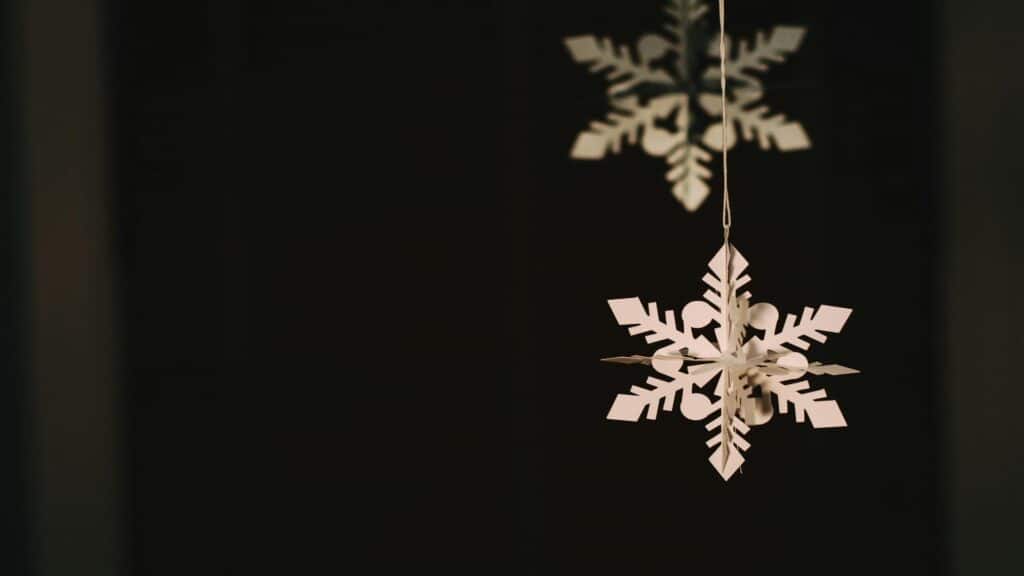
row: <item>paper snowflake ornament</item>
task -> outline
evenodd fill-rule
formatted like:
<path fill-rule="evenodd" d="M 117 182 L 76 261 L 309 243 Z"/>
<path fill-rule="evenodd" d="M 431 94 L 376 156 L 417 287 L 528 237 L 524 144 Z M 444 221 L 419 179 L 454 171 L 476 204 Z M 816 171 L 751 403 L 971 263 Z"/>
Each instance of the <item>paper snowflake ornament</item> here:
<path fill-rule="evenodd" d="M 809 340 L 824 343 L 827 333 L 839 333 L 853 310 L 823 305 L 816 310 L 806 307 L 799 319 L 790 313 L 779 328 L 779 313 L 773 305 L 765 303 L 750 304 L 750 291 L 737 292 L 752 280 L 744 272 L 749 264 L 733 246 L 724 246 L 709 263 L 710 272 L 702 279 L 709 287 L 702 299 L 688 303 L 682 310 L 680 325 L 671 309 L 660 315 L 656 303 L 649 303 L 646 309 L 638 297 L 608 301 L 618 324 L 629 327 L 630 335 L 646 334 L 647 343 L 660 345 L 652 356 L 628 356 L 603 359 L 609 362 L 650 365 L 661 377 L 648 377 L 646 387 L 634 386 L 628 394 L 618 394 L 607 416 L 609 420 L 637 422 L 646 410 L 646 418 L 654 420 L 660 411 L 674 411 L 678 397 L 680 413 L 689 420 L 708 421 L 706 427 L 713 434 L 706 446 L 714 449 L 709 461 L 724 479 L 728 480 L 744 462 L 743 453 L 751 447 L 745 437 L 750 427 L 767 423 L 774 415 L 773 395 L 781 414 L 792 410 L 797 423 L 809 420 L 813 428 L 831 428 L 847 426 L 837 401 L 827 399 L 824 389 L 812 389 L 806 375 L 846 375 L 858 371 L 838 365 L 809 362 L 802 352 L 810 347 Z M 704 329 L 713 329 L 713 341 L 696 331 Z"/>
<path fill-rule="evenodd" d="M 718 88 L 720 69 L 707 63 L 719 56 L 719 37 L 709 35 L 702 23 L 709 9 L 703 0 L 668 0 L 666 7 L 668 21 L 662 34 L 646 34 L 636 42 L 636 57 L 627 46 L 616 46 L 611 39 L 589 35 L 566 38 L 565 43 L 575 62 L 588 65 L 591 72 L 604 74 L 608 80 L 609 111 L 604 119 L 595 121 L 577 136 L 570 154 L 573 159 L 596 160 L 621 151 L 624 142 L 633 146 L 639 142 L 646 154 L 665 158 L 668 165 L 666 179 L 671 183 L 674 196 L 689 212 L 698 209 L 709 194 L 711 152 L 722 152 L 722 107 Z M 740 135 L 744 141 L 756 140 L 763 151 L 773 148 L 785 152 L 810 148 L 810 141 L 802 125 L 770 111 L 762 102 L 765 91 L 758 75 L 799 48 L 806 30 L 802 27 L 776 26 L 769 36 L 758 32 L 751 44 L 743 40 L 735 51 L 726 35 L 727 73 L 730 89 L 727 99 L 728 124 L 725 128 L 725 148 L 733 147 Z"/>

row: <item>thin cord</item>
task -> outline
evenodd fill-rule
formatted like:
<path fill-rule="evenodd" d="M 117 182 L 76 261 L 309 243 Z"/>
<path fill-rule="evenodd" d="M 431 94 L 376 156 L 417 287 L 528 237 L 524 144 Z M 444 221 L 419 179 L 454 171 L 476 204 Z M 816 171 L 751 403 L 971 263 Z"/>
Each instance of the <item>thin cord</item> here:
<path fill-rule="evenodd" d="M 719 0 L 720 46 L 720 79 L 722 114 L 721 140 L 723 159 L 723 205 L 722 220 L 725 257 L 725 272 L 723 280 L 727 286 L 731 286 L 733 277 L 731 252 L 732 251 L 729 240 L 732 220 L 730 199 L 728 187 L 728 171 L 726 133 L 728 121 L 726 102 L 725 6 L 725 0 Z M 731 312 L 733 291 L 727 288 L 723 295 L 726 304 L 724 309 Z M 731 323 L 727 318 L 725 322 L 727 341 L 732 341 L 732 328 Z M 726 392 L 730 394 L 733 380 L 729 378 Z M 728 414 L 724 414 L 723 423 L 729 420 Z"/>
<path fill-rule="evenodd" d="M 721 136 L 723 171 L 723 204 L 722 223 L 725 241 L 727 245 L 732 222 L 730 199 L 728 184 L 728 164 L 727 157 L 728 153 L 726 139 L 726 129 L 728 122 L 728 116 L 726 104 L 725 21 L 725 0 L 719 0 L 720 46 L 720 80 L 722 115 Z"/>
<path fill-rule="evenodd" d="M 732 283 L 732 275 L 731 248 L 729 242 L 731 223 L 731 210 L 728 186 L 728 171 L 726 137 L 726 128 L 728 121 L 726 103 L 725 28 L 725 0 L 719 0 L 720 46 L 720 80 L 722 115 L 721 137 L 723 165 L 723 209 L 722 218 L 725 258 L 725 272 L 723 280 L 727 287 Z M 721 464 L 723 471 L 730 457 L 730 451 L 732 443 L 732 411 L 727 409 L 728 399 L 723 397 L 721 401 L 722 443 L 723 448 Z M 725 289 L 722 295 L 725 301 L 723 322 L 726 336 L 726 346 L 731 354 L 732 323 L 729 317 L 732 310 L 731 298 L 734 290 Z M 722 376 L 725 382 L 724 397 L 733 394 L 733 381 L 731 372 L 727 369 Z"/>

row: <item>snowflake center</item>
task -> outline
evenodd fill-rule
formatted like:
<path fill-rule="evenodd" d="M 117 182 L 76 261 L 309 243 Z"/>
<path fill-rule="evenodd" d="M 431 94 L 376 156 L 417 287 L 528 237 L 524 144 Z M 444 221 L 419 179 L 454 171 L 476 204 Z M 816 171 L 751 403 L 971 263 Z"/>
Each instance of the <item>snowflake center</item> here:
<path fill-rule="evenodd" d="M 746 367 L 750 366 L 750 364 L 745 358 L 741 358 L 734 354 L 725 354 L 716 359 L 715 362 L 725 367 L 733 368 Z"/>

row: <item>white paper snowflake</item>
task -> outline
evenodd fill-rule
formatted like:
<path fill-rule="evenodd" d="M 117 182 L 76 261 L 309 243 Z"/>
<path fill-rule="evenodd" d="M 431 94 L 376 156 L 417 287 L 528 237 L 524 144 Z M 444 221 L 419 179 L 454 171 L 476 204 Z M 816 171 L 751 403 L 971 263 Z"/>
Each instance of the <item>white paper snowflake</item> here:
<path fill-rule="evenodd" d="M 630 335 L 646 334 L 647 343 L 660 345 L 653 355 L 606 358 L 609 362 L 648 364 L 664 378 L 648 377 L 646 387 L 634 386 L 628 394 L 618 394 L 606 418 L 612 420 L 637 422 L 646 410 L 647 419 L 655 419 L 659 411 L 673 411 L 678 397 L 681 414 L 692 421 L 711 418 L 706 427 L 713 435 L 706 445 L 715 449 L 709 460 L 726 481 L 730 478 L 744 461 L 743 453 L 751 446 L 744 437 L 752 426 L 763 424 L 772 418 L 774 395 L 780 413 L 787 413 L 791 404 L 797 423 L 808 417 L 813 428 L 846 427 L 846 422 L 836 401 L 827 399 L 824 389 L 811 389 L 805 375 L 844 375 L 858 372 L 844 366 L 809 362 L 803 354 L 793 349 L 808 350 L 810 340 L 825 343 L 825 333 L 839 333 L 853 310 L 823 305 L 816 310 L 806 307 L 799 319 L 790 313 L 779 330 L 777 308 L 767 303 L 750 304 L 750 292 L 736 293 L 751 280 L 744 272 L 749 264 L 731 244 L 727 252 L 725 245 L 709 263 L 710 272 L 702 280 L 710 287 L 700 300 L 688 303 L 681 312 L 682 326 L 677 326 L 675 313 L 669 310 L 662 316 L 654 302 L 645 307 L 637 297 L 608 301 L 618 323 L 629 328 Z M 715 342 L 695 332 L 705 328 L 713 328 Z"/>
<path fill-rule="evenodd" d="M 668 0 L 666 10 L 669 19 L 663 34 L 646 34 L 636 44 L 636 59 L 627 46 L 616 47 L 612 40 L 591 35 L 570 37 L 564 40 L 575 62 L 589 65 L 591 72 L 604 73 L 610 83 L 608 94 L 610 110 L 604 119 L 592 122 L 576 139 L 570 154 L 572 158 L 595 160 L 620 151 L 624 142 L 634 146 L 639 138 L 645 153 L 667 159 L 667 180 L 673 184 L 672 193 L 689 212 L 698 209 L 709 193 L 711 151 L 722 151 L 721 102 L 717 87 L 721 76 L 717 66 L 708 66 L 708 57 L 719 58 L 719 36 L 710 36 L 701 24 L 709 10 L 703 0 Z M 731 84 L 727 102 L 729 122 L 725 132 L 725 146 L 731 150 L 737 139 L 737 128 L 744 141 L 757 140 L 761 149 L 768 150 L 773 146 L 783 152 L 810 148 L 809 139 L 801 124 L 770 113 L 768 107 L 760 104 L 765 90 L 756 72 L 764 72 L 772 62 L 783 62 L 787 54 L 797 51 L 806 31 L 803 27 L 776 26 L 768 36 L 757 32 L 752 45 L 743 40 L 735 51 L 726 35 L 727 77 Z"/>

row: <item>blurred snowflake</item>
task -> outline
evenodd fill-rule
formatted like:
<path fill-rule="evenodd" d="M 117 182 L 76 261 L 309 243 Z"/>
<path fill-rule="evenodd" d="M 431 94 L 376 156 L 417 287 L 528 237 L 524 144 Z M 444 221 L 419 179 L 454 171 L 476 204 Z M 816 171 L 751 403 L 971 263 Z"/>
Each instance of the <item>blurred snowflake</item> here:
<path fill-rule="evenodd" d="M 612 40 L 591 35 L 570 37 L 564 40 L 575 62 L 588 65 L 591 72 L 604 74 L 610 85 L 608 89 L 609 113 L 577 135 L 570 157 L 594 161 L 621 150 L 624 141 L 634 146 L 639 139 L 645 153 L 667 159 L 668 167 L 666 179 L 673 184 L 672 193 L 689 212 L 698 209 L 709 194 L 710 162 L 713 153 L 722 151 L 721 102 L 718 87 L 720 74 L 717 66 L 708 66 L 709 58 L 719 58 L 718 35 L 710 36 L 703 21 L 709 9 L 703 0 L 668 0 L 665 10 L 669 19 L 662 34 L 646 34 L 636 42 L 636 58 L 627 46 L 616 47 Z M 725 131 L 725 146 L 730 149 L 737 142 L 737 132 L 746 142 L 756 138 L 762 150 L 774 148 L 784 152 L 810 148 L 810 140 L 800 123 L 788 121 L 780 114 L 773 114 L 761 102 L 765 89 L 754 72 L 764 72 L 771 63 L 781 62 L 801 45 L 805 28 L 778 26 L 768 35 L 757 33 L 752 43 L 741 41 L 735 51 L 726 35 L 727 73 L 730 86 L 727 101 L 729 123 Z"/>

